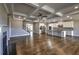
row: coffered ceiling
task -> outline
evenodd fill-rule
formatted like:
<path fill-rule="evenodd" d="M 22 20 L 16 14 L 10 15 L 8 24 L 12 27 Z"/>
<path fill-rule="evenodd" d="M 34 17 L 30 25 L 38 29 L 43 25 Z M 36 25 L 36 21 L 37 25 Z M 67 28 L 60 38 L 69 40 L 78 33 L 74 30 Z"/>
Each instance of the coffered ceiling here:
<path fill-rule="evenodd" d="M 26 19 L 27 18 L 30 20 L 35 20 L 40 16 L 44 17 L 42 16 L 44 16 L 48 18 L 48 19 L 61 17 L 67 15 L 72 14 L 75 10 L 75 12 L 78 11 L 79 8 L 74 9 L 76 6 L 79 7 L 79 4 L 71 3 L 14 3 L 10 4 L 6 4 L 7 6 L 7 7 L 11 13 L 15 13 L 16 14 L 15 17 L 17 14 L 17 17 L 21 16 L 26 15 Z"/>

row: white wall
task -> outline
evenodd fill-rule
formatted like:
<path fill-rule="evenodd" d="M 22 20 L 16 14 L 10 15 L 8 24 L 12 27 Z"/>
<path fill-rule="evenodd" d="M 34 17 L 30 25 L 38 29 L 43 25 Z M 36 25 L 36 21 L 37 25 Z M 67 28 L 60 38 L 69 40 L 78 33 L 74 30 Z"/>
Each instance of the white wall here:
<path fill-rule="evenodd" d="M 23 28 L 23 24 L 22 20 L 12 20 L 11 23 L 12 21 L 11 26 L 13 28 L 17 28 L 15 29 L 19 28 L 22 29 Z"/>
<path fill-rule="evenodd" d="M 33 25 L 33 32 L 39 34 L 39 23 L 38 22 L 34 22 Z"/>

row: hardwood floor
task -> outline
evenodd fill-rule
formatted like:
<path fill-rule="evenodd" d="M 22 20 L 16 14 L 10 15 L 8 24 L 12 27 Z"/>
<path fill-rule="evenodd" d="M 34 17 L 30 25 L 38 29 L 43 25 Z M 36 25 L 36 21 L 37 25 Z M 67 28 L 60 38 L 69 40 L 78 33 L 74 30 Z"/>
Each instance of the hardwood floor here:
<path fill-rule="evenodd" d="M 44 35 L 46 34 L 38 35 L 34 34 L 33 36 L 24 37 L 26 36 L 22 37 L 17 37 L 11 38 L 11 40 L 9 42 L 9 54 L 10 54 L 13 55 L 11 54 L 22 55 L 79 55 L 79 38 L 72 37 L 68 37 L 64 38 L 52 36 Z"/>

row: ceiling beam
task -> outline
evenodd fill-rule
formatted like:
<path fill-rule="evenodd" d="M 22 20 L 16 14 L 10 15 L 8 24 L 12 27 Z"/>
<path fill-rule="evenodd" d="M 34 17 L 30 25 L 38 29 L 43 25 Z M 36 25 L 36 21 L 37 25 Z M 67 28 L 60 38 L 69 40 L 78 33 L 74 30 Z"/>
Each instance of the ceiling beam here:
<path fill-rule="evenodd" d="M 55 12 L 54 14 L 59 16 L 60 16 L 60 17 L 65 15 L 62 13 L 68 10 L 72 10 L 72 8 L 76 7 L 74 6 L 79 6 L 79 4 L 75 4 L 73 5 L 60 10 Z M 51 18 L 53 14 L 50 14 L 49 17 Z M 71 11 L 67 13 L 68 15 Z"/>
<path fill-rule="evenodd" d="M 13 3 L 11 4 L 12 14 L 14 11 L 14 4 Z"/>
<path fill-rule="evenodd" d="M 24 16 L 27 17 L 27 15 L 19 12 L 13 12 L 14 15 Z"/>
<path fill-rule="evenodd" d="M 15 19 L 13 12 L 14 12 L 14 4 L 12 2 L 11 7 L 12 12 L 13 16 L 13 19 Z"/>
<path fill-rule="evenodd" d="M 9 12 L 9 10 L 5 2 L 4 4 L 3 4 L 5 9 L 8 14 Z"/>
<path fill-rule="evenodd" d="M 42 4 L 38 6 L 30 15 L 33 15 L 41 9 L 41 7 L 42 7 L 46 4 Z"/>

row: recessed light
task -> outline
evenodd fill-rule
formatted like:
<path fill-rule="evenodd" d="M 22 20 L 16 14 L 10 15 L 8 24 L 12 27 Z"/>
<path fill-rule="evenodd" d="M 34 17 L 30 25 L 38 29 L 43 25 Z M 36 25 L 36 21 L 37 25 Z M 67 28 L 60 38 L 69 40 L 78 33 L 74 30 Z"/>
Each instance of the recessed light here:
<path fill-rule="evenodd" d="M 68 19 L 70 16 L 67 16 Z"/>
<path fill-rule="evenodd" d="M 74 9 L 78 9 L 78 6 L 75 6 Z"/>
<path fill-rule="evenodd" d="M 72 19 L 72 17 L 69 18 Z"/>
<path fill-rule="evenodd" d="M 64 15 L 60 12 L 55 13 L 59 16 L 63 16 Z"/>
<path fill-rule="evenodd" d="M 17 17 L 20 19 L 21 19 L 21 16 Z"/>
<path fill-rule="evenodd" d="M 24 19 L 26 19 L 25 16 Z"/>
<path fill-rule="evenodd" d="M 35 16 L 30 16 L 31 18 L 35 18 Z"/>

